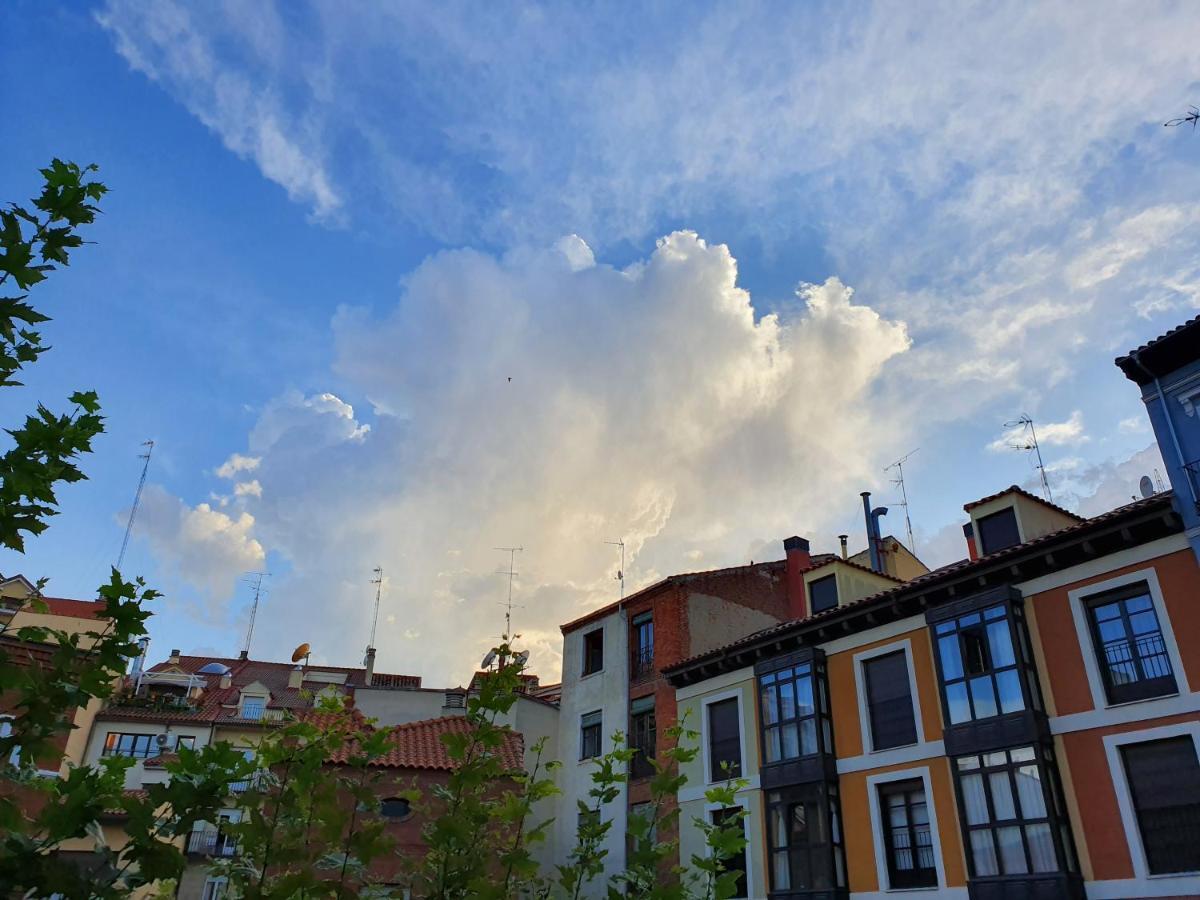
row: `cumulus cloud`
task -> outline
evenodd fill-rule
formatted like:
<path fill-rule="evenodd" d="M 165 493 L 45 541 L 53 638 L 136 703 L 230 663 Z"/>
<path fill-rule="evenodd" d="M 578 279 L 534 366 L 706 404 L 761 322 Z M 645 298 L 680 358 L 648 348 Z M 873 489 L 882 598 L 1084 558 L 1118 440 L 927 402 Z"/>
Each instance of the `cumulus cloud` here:
<path fill-rule="evenodd" d="M 1076 409 L 1067 420 L 1060 422 L 1034 423 L 1038 443 L 1042 446 L 1074 446 L 1090 441 L 1089 436 L 1084 431 L 1082 412 Z M 1024 425 L 1012 426 L 989 444 L 986 449 L 995 453 L 1007 452 L 1017 448 L 1032 447 L 1030 443 L 1031 437 Z"/>
<path fill-rule="evenodd" d="M 241 473 L 250 472 L 256 469 L 261 461 L 260 457 L 247 456 L 234 452 L 224 463 L 215 470 L 215 474 L 220 478 L 227 479 L 235 479 Z"/>
<path fill-rule="evenodd" d="M 560 648 L 558 625 L 616 596 L 614 549 L 603 542 L 624 538 L 628 590 L 703 558 L 705 566 L 748 561 L 764 534 L 819 533 L 831 525 L 830 497 L 849 497 L 874 474 L 874 429 L 890 415 L 873 404 L 873 390 L 887 366 L 911 345 L 905 325 L 880 316 L 837 279 L 800 286 L 794 301 L 777 314 L 761 315 L 736 280 L 736 262 L 725 246 L 709 244 L 690 231 L 662 238 L 650 256 L 623 268 L 589 264 L 581 241 L 498 257 L 467 250 L 437 254 L 410 275 L 396 307 L 379 313 L 348 306 L 335 319 L 336 374 L 350 389 L 389 411 L 367 428 L 337 395 L 287 393 L 265 407 L 247 439 L 262 493 L 240 497 L 253 539 L 285 558 L 292 572 L 276 578 L 272 590 L 306 613 L 279 623 L 276 653 L 315 634 L 324 659 L 348 659 L 366 643 L 374 597 L 369 572 L 380 564 L 390 576 L 379 624 L 380 665 L 420 672 L 432 679 L 459 680 L 502 631 L 506 580 L 494 572 L 508 560 L 492 548 L 518 545 L 514 622 L 541 673 L 554 677 Z M 759 559 L 783 555 L 778 545 Z"/>
<path fill-rule="evenodd" d="M 198 589 L 215 605 L 231 597 L 236 580 L 245 572 L 260 567 L 265 559 L 264 547 L 253 536 L 255 517 L 244 511 L 232 516 L 203 502 L 191 508 L 159 486 L 151 484 L 144 490 L 135 533 L 148 541 L 158 561 L 172 579 L 179 579 Z"/>

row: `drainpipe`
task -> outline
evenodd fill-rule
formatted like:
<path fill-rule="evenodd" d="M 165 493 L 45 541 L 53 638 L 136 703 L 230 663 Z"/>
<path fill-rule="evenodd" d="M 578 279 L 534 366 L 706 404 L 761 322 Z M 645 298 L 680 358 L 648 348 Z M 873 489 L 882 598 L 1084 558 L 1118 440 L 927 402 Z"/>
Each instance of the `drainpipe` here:
<path fill-rule="evenodd" d="M 1135 351 L 1131 355 L 1136 365 L 1152 379 L 1157 397 L 1180 467 L 1183 471 L 1184 480 L 1188 486 L 1192 501 L 1194 506 L 1200 509 L 1200 499 L 1197 495 L 1197 490 L 1192 478 L 1185 466 L 1186 462 L 1167 404 L 1166 399 L 1161 387 L 1160 379 L 1146 368 L 1141 362 L 1139 353 Z"/>

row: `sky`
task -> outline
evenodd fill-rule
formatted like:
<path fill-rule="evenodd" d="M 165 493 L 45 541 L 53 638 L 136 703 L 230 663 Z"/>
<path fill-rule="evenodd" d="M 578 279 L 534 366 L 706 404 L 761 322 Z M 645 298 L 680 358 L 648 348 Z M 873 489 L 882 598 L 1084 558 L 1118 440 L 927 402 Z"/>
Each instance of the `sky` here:
<path fill-rule="evenodd" d="M 148 439 L 156 442 L 123 570 L 164 591 L 151 624 L 153 659 L 172 650 L 234 656 L 246 640 L 254 571 L 267 575 L 250 652 L 278 660 L 306 641 L 321 664 L 359 665 L 372 628 L 374 567 L 382 567 L 377 669 L 423 676 L 429 685 L 462 683 L 503 631 L 510 547 L 516 547 L 512 621 L 539 675 L 557 680 L 563 623 L 617 598 L 620 547 L 627 593 L 670 574 L 781 558 L 783 537 L 805 535 L 817 552 L 865 545 L 859 491 L 890 507 L 886 530 L 906 537 L 892 462 L 903 456 L 916 553 L 932 567 L 962 558 L 962 504 L 1016 483 L 1038 490 L 1038 474 L 1005 425 L 1025 413 L 1035 420 L 1055 501 L 1088 516 L 1125 502 L 1160 464 L 1136 388 L 1122 378 L 1112 358 L 1194 315 L 1200 304 L 1200 136 L 1161 124 L 1199 102 L 1200 23 L 1189 3 L 654 4 L 143 2 L 49 4 L 20 0 L 0 5 L 0 89 L 8 111 L 0 155 L 0 198 L 17 201 L 38 191 L 37 168 L 54 156 L 98 164 L 111 192 L 72 265 L 36 289 L 53 349 L 0 404 L 0 422 L 15 423 L 39 401 L 61 409 L 72 389 L 97 389 L 108 421 L 81 483 L 61 490 L 61 514 L 23 556 L 0 555 L 0 573 L 49 577 L 52 596 L 91 597 L 118 555 Z"/>

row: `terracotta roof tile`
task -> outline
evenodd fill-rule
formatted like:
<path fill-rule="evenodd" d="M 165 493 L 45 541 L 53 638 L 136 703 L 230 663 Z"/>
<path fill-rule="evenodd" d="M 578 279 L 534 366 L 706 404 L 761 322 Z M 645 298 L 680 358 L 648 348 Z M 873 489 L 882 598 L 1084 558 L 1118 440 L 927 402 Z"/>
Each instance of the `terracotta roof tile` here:
<path fill-rule="evenodd" d="M 1084 522 L 1084 518 L 1060 506 L 1029 492 L 1015 484 L 996 493 L 964 505 L 963 510 L 968 512 L 977 507 L 1011 493 L 1017 494 L 1025 498 L 1057 511 L 1079 522 Z"/>
<path fill-rule="evenodd" d="M 449 734 L 468 734 L 472 726 L 465 716 L 450 716 L 417 721 L 390 728 L 392 748 L 387 754 L 374 761 L 373 765 L 380 767 L 454 771 L 456 764 L 449 754 L 442 737 Z M 506 769 L 514 773 L 523 770 L 524 745 L 522 735 L 508 729 L 497 752 Z M 330 763 L 347 763 L 356 751 L 355 745 L 349 745 L 330 758 Z M 323 714 L 314 714 L 311 720 L 318 721 Z"/>

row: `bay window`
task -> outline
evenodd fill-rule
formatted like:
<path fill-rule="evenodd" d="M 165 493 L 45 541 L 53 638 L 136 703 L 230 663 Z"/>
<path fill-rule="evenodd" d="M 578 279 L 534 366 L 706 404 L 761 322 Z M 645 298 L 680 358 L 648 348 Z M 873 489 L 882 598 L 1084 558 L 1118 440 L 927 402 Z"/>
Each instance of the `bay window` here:
<path fill-rule="evenodd" d="M 846 873 L 837 785 L 825 782 L 814 782 L 767 793 L 768 865 L 771 893 L 801 895 L 808 892 L 829 891 L 846 886 Z"/>

